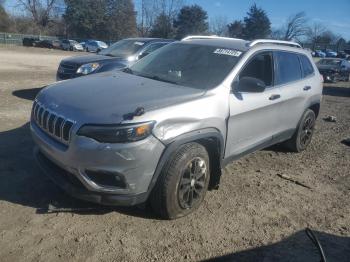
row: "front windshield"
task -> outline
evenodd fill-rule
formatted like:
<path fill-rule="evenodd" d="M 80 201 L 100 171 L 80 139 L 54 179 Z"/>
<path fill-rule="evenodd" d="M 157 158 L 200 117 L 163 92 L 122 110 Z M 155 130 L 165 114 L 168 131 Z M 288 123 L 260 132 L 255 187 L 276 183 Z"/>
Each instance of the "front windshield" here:
<path fill-rule="evenodd" d="M 100 52 L 99 54 L 104 55 L 117 57 L 121 57 L 125 58 L 134 54 L 142 48 L 145 43 L 145 42 L 134 40 L 122 40 L 115 43 L 106 49 Z"/>
<path fill-rule="evenodd" d="M 166 46 L 157 50 L 140 60 L 126 71 L 133 74 L 161 81 L 168 82 L 180 85 L 202 89 L 209 89 L 214 87 L 221 83 L 236 64 L 242 54 L 241 51 L 214 46 L 182 43 L 177 42 Z"/>
<path fill-rule="evenodd" d="M 319 61 L 319 64 L 326 65 L 339 65 L 341 64 L 341 60 L 333 59 L 323 59 Z"/>

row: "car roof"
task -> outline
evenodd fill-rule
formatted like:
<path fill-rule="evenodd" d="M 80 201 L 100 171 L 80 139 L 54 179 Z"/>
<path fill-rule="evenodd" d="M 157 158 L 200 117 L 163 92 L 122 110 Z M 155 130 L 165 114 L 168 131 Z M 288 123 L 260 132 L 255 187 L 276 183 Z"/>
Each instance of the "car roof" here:
<path fill-rule="evenodd" d="M 171 42 L 176 41 L 172 39 L 156 38 L 127 38 L 122 40 L 131 40 L 143 42 Z"/>
<path fill-rule="evenodd" d="M 247 51 L 249 48 L 248 43 L 249 45 L 249 41 L 238 39 L 228 39 L 219 38 L 215 39 L 191 39 L 181 42 L 186 43 L 193 44 L 211 46 L 215 46 L 219 47 L 226 48 L 234 49 L 242 51 Z"/>
<path fill-rule="evenodd" d="M 265 49 L 295 52 L 309 56 L 311 53 L 304 49 L 297 43 L 288 41 L 284 41 L 268 39 L 259 39 L 251 41 L 241 39 L 233 38 L 222 37 L 212 36 L 190 36 L 182 39 L 181 43 L 192 44 L 204 45 L 230 49 L 234 49 L 240 51 L 245 52 L 249 50 Z"/>
<path fill-rule="evenodd" d="M 326 57 L 328 58 L 322 58 L 319 60 L 346 60 L 342 58 L 340 58 L 332 57 L 334 58 L 330 57 Z"/>

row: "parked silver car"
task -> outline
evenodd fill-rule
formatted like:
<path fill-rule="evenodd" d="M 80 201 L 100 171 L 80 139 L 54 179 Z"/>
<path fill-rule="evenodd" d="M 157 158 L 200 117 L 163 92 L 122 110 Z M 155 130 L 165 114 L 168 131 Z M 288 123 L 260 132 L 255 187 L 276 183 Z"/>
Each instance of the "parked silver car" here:
<path fill-rule="evenodd" d="M 76 41 L 74 40 L 62 40 L 61 43 L 61 47 L 63 50 L 70 51 L 83 51 L 83 46 Z"/>
<path fill-rule="evenodd" d="M 36 98 L 33 107 L 30 127 L 36 144 L 35 155 L 40 165 L 49 177 L 70 194 L 78 198 L 106 205 L 135 205 L 149 200 L 155 211 L 165 218 L 174 219 L 188 214 L 200 206 L 208 189 L 218 188 L 222 168 L 233 160 L 257 150 L 282 142 L 290 149 L 297 152 L 303 151 L 310 143 L 314 130 L 315 120 L 319 113 L 322 91 L 322 79 L 309 53 L 293 42 L 266 40 L 249 41 L 215 37 L 192 36 L 159 49 L 140 60 L 130 67 L 121 71 L 103 73 L 52 84 L 41 91 Z"/>
<path fill-rule="evenodd" d="M 98 52 L 104 49 L 108 48 L 108 46 L 105 42 L 92 40 L 90 40 L 85 42 L 85 50 L 88 52 Z"/>

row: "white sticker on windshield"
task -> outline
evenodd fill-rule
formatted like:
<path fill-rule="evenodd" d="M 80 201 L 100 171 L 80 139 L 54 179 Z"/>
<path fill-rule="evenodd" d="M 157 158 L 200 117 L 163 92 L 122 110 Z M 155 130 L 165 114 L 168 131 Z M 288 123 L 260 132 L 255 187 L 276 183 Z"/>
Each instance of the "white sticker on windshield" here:
<path fill-rule="evenodd" d="M 140 46 L 144 45 L 144 42 L 134 42 L 135 45 L 140 45 Z"/>
<path fill-rule="evenodd" d="M 216 54 L 226 55 L 238 57 L 242 54 L 242 52 L 237 50 L 225 49 L 219 49 L 221 48 L 217 49 L 213 52 Z"/>

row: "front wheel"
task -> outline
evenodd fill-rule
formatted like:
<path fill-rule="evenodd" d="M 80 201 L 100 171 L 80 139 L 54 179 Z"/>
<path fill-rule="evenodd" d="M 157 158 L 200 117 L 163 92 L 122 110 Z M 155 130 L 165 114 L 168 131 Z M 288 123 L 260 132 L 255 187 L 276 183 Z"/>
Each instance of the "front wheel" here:
<path fill-rule="evenodd" d="M 316 117 L 314 111 L 310 110 L 312 109 L 307 109 L 304 113 L 296 130 L 292 138 L 285 142 L 286 147 L 292 151 L 296 152 L 300 152 L 306 149 L 309 144 L 310 144 L 314 131 Z"/>
<path fill-rule="evenodd" d="M 198 208 L 202 202 L 205 196 L 208 187 L 210 176 L 209 157 L 205 147 L 197 143 L 189 143 L 180 147 L 172 156 L 162 171 L 155 187 L 151 195 L 151 205 L 155 212 L 165 219 L 175 219 L 189 214 Z"/>

